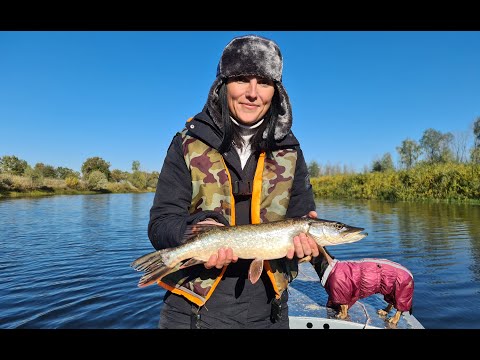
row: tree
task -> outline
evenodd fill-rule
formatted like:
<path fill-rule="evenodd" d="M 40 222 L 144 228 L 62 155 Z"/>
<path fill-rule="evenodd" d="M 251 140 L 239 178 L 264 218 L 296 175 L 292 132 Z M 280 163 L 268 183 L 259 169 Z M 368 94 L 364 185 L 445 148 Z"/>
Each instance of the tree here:
<path fill-rule="evenodd" d="M 419 144 L 415 141 L 411 139 L 407 138 L 408 139 L 403 140 L 401 146 L 395 147 L 400 157 L 400 163 L 408 169 L 410 169 L 416 162 L 421 154 L 421 148 Z"/>
<path fill-rule="evenodd" d="M 0 173 L 3 173 L 2 172 L 11 174 L 16 175 L 23 175 L 28 166 L 28 163 L 24 160 L 22 160 L 13 155 L 10 156 L 6 155 L 1 158 L 0 159 Z"/>
<path fill-rule="evenodd" d="M 153 171 L 153 172 L 147 175 L 147 186 L 152 188 L 156 188 L 158 182 L 159 172 L 155 171 Z"/>
<path fill-rule="evenodd" d="M 466 162 L 467 158 L 467 146 L 469 139 L 470 133 L 469 135 L 468 131 L 465 131 L 461 132 L 457 132 L 454 134 L 452 142 L 451 141 L 452 152 L 456 161 L 460 163 L 462 163 Z"/>
<path fill-rule="evenodd" d="M 140 162 L 136 160 L 132 162 L 132 172 L 139 171 L 140 169 Z"/>
<path fill-rule="evenodd" d="M 129 179 L 133 186 L 140 190 L 144 190 L 147 186 L 147 177 L 145 173 L 140 171 L 134 171 L 129 178 Z"/>
<path fill-rule="evenodd" d="M 340 174 L 342 173 L 340 164 L 337 164 L 333 165 L 329 163 L 328 162 L 325 166 L 324 164 L 323 171 L 320 172 L 324 175 L 333 175 Z"/>
<path fill-rule="evenodd" d="M 373 172 L 382 172 L 390 170 L 394 170 L 394 164 L 390 152 L 389 154 L 388 152 L 384 154 L 380 160 L 376 160 L 373 162 L 372 169 Z"/>
<path fill-rule="evenodd" d="M 110 163 L 106 161 L 99 157 L 91 157 L 86 160 L 83 164 L 81 169 L 84 179 L 88 179 L 90 173 L 91 173 L 96 170 L 100 171 L 102 173 L 106 176 L 107 180 L 110 179 L 111 174 L 110 173 L 109 166 L 110 168 Z"/>
<path fill-rule="evenodd" d="M 42 172 L 40 168 L 39 167 L 33 168 L 31 166 L 27 166 L 25 170 L 23 175 L 28 178 L 30 178 L 32 186 L 42 186 L 44 181 L 44 177 Z"/>
<path fill-rule="evenodd" d="M 479 147 L 475 147 L 471 149 L 471 159 L 472 163 L 476 164 L 480 164 L 480 145 Z"/>
<path fill-rule="evenodd" d="M 118 169 L 115 169 L 111 171 L 111 177 L 110 179 L 115 182 L 120 182 L 128 179 L 129 173 Z"/>
<path fill-rule="evenodd" d="M 78 178 L 80 177 L 80 173 L 69 168 L 63 167 L 57 167 L 56 172 L 56 177 L 61 179 L 65 179 L 68 177 L 74 177 Z"/>
<path fill-rule="evenodd" d="M 318 164 L 315 160 L 314 160 L 310 162 L 308 166 L 308 172 L 311 178 L 312 177 L 318 177 L 320 174 L 320 168 Z"/>
<path fill-rule="evenodd" d="M 439 162 L 445 163 L 448 162 L 453 161 L 454 157 L 454 155 L 452 151 L 454 135 L 450 132 L 446 132 L 448 133 L 443 134 L 443 138 L 441 144 L 441 151 L 440 155 Z"/>
<path fill-rule="evenodd" d="M 478 118 L 474 121 L 473 127 L 474 137 L 475 135 L 474 143 L 474 147 L 476 148 L 480 147 L 480 117 L 476 117 Z"/>
<path fill-rule="evenodd" d="M 438 163 L 445 162 L 449 161 L 453 159 L 453 155 L 450 149 L 450 145 L 453 139 L 453 135 L 449 132 L 444 134 L 434 129 L 430 128 L 424 131 L 424 133 L 420 141 L 420 145 L 424 151 L 426 158 L 427 162 L 434 163 Z"/>
<path fill-rule="evenodd" d="M 38 171 L 44 178 L 56 178 L 56 170 L 53 166 L 49 165 L 46 165 L 42 163 L 36 163 L 34 167 L 34 170 Z"/>
<path fill-rule="evenodd" d="M 342 169 L 343 174 L 351 174 L 355 173 L 355 169 L 351 166 L 344 164 L 343 167 L 343 171 Z"/>

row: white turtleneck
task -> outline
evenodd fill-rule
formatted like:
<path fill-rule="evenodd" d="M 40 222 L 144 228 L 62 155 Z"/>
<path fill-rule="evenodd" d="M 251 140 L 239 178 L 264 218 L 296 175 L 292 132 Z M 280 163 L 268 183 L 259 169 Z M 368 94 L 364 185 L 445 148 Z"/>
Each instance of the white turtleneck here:
<path fill-rule="evenodd" d="M 252 151 L 251 152 L 250 140 L 252 136 L 256 133 L 257 129 L 262 123 L 265 120 L 263 119 L 251 126 L 245 125 L 238 123 L 235 119 L 231 117 L 232 122 L 240 129 L 240 134 L 243 140 L 243 144 L 233 144 L 240 158 L 241 164 L 242 169 L 243 169 Z"/>

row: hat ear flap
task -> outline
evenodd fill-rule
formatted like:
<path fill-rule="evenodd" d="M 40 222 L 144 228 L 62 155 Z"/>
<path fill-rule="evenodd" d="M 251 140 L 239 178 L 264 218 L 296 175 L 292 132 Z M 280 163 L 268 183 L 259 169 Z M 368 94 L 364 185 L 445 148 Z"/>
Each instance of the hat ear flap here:
<path fill-rule="evenodd" d="M 276 92 L 274 96 L 272 105 L 277 113 L 276 116 L 277 120 L 275 124 L 271 124 L 264 130 L 263 137 L 265 140 L 268 136 L 269 131 L 271 126 L 275 127 L 274 135 L 274 139 L 278 141 L 284 138 L 289 132 L 291 128 L 292 124 L 292 112 L 288 95 L 283 86 L 279 81 L 275 83 L 276 88 Z"/>
<path fill-rule="evenodd" d="M 219 92 L 221 87 L 224 83 L 221 78 L 216 78 L 210 89 L 208 96 L 207 103 L 207 107 L 212 118 L 214 122 L 219 129 L 223 129 L 222 113 L 221 108 L 219 96 Z"/>

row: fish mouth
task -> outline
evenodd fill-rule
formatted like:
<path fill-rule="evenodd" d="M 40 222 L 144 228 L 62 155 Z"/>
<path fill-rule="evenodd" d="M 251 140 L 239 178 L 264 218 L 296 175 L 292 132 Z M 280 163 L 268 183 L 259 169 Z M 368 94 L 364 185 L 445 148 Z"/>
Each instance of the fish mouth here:
<path fill-rule="evenodd" d="M 346 232 L 349 234 L 354 233 L 352 234 L 357 234 L 365 230 L 365 228 L 359 227 L 349 226 Z"/>
<path fill-rule="evenodd" d="M 368 233 L 362 231 L 366 230 L 363 228 L 355 227 L 351 227 L 342 237 L 342 243 L 349 243 L 358 241 L 368 236 Z"/>

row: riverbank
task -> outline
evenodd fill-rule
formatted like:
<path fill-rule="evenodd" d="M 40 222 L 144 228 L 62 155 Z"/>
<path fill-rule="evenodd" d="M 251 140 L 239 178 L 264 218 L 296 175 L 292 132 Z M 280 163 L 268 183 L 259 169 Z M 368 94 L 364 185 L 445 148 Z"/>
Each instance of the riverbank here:
<path fill-rule="evenodd" d="M 70 189 L 49 189 L 47 190 L 37 190 L 25 192 L 12 191 L 6 192 L 0 192 L 0 199 L 15 198 L 27 198 L 44 197 L 62 195 L 90 195 L 99 194 L 106 193 L 104 194 L 113 193 L 110 191 L 82 191 Z M 150 190 L 148 191 L 130 191 L 114 192 L 117 193 L 137 193 L 154 192 L 154 190 Z"/>
<path fill-rule="evenodd" d="M 34 180 L 25 176 L 19 176 L 7 174 L 0 174 L 0 199 L 15 198 L 28 198 L 63 195 L 86 195 L 107 193 L 142 193 L 155 191 L 155 187 L 147 187 L 143 189 L 136 188 L 130 181 L 112 182 L 106 182 L 101 188 L 94 190 L 88 188 L 89 184 L 81 180 L 71 182 L 61 179 L 54 179 L 46 178 L 39 180 Z"/>
<path fill-rule="evenodd" d="M 423 164 L 407 170 L 346 174 L 329 175 L 312 178 L 311 181 L 316 198 L 380 200 L 387 201 L 430 201 L 480 203 L 480 164 L 444 163 L 446 164 Z"/>
<path fill-rule="evenodd" d="M 480 164 L 448 163 L 444 164 L 423 164 L 407 170 L 345 174 L 326 175 L 310 178 L 315 197 L 325 199 L 357 199 L 391 201 L 426 201 L 459 202 L 480 204 Z M 60 195 L 80 195 L 106 193 L 135 193 L 154 192 L 156 183 L 139 188 L 130 181 L 124 180 L 118 182 L 106 181 L 92 189 L 92 185 L 82 179 L 75 179 L 76 181 L 46 178 L 42 179 L 33 179 L 29 177 L 6 174 L 0 174 L 0 199 L 7 198 L 38 197 Z"/>

